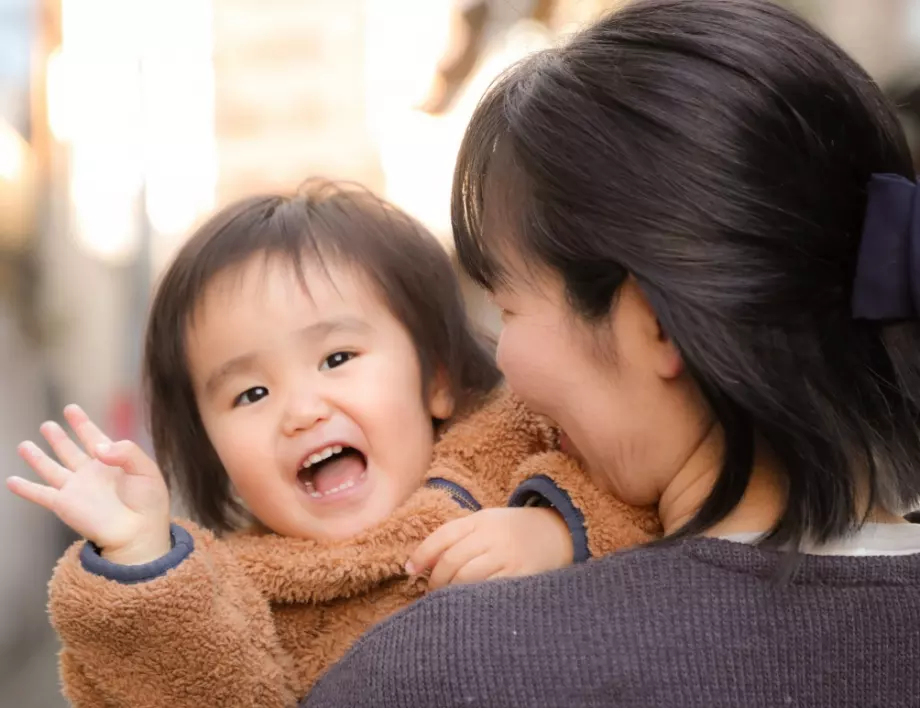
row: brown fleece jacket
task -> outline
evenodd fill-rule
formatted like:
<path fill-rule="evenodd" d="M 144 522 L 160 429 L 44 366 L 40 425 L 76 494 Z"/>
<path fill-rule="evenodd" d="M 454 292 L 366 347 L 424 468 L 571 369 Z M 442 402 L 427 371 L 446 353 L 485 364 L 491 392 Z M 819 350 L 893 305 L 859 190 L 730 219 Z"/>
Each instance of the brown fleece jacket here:
<path fill-rule="evenodd" d="M 328 543 L 287 538 L 254 528 L 217 539 L 189 522 L 173 525 L 173 549 L 168 556 L 147 566 L 121 567 L 103 560 L 91 543 L 76 543 L 59 562 L 50 584 L 50 613 L 62 641 L 61 669 L 65 695 L 76 708 L 101 706 L 121 708 L 198 708 L 202 706 L 284 708 L 296 705 L 320 675 L 371 626 L 412 602 L 426 592 L 425 579 L 408 577 L 403 567 L 411 551 L 439 526 L 480 506 L 524 505 L 536 499 L 559 509 L 572 532 L 576 559 L 604 554 L 651 539 L 660 529 L 651 509 L 634 509 L 593 487 L 575 463 L 557 451 L 557 432 L 506 393 L 500 392 L 484 408 L 452 426 L 437 444 L 428 484 L 382 524 L 346 542 Z"/>

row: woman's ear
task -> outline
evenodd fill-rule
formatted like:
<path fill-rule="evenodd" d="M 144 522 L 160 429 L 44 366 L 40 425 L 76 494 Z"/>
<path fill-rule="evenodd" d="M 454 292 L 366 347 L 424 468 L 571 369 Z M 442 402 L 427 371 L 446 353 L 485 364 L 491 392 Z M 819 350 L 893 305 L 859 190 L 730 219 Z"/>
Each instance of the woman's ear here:
<path fill-rule="evenodd" d="M 443 370 L 439 370 L 434 377 L 429 390 L 428 399 L 428 406 L 431 417 L 438 420 L 447 420 L 453 415 L 456 403 L 450 387 L 448 379 Z"/>
<path fill-rule="evenodd" d="M 680 376 L 684 370 L 684 366 L 681 354 L 675 345 L 673 341 L 664 330 L 659 320 L 656 317 L 655 322 L 657 330 L 656 357 L 658 375 L 665 379 L 674 379 Z"/>
<path fill-rule="evenodd" d="M 633 279 L 629 278 L 622 287 L 617 315 L 621 320 L 630 323 L 631 336 L 636 338 L 641 359 L 649 363 L 656 374 L 662 379 L 671 380 L 680 376 L 684 370 L 682 356 L 673 341 L 663 327 L 658 317 L 641 288 Z"/>

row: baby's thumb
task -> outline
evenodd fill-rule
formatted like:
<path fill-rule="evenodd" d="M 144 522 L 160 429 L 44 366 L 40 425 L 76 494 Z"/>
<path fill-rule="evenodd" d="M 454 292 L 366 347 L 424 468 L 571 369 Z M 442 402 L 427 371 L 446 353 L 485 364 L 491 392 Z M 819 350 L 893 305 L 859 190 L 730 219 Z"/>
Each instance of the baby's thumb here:
<path fill-rule="evenodd" d="M 156 465 L 137 444 L 127 440 L 122 440 L 109 444 L 101 444 L 96 447 L 95 452 L 97 459 L 108 465 L 122 468 L 127 474 L 154 477 L 161 475 Z"/>

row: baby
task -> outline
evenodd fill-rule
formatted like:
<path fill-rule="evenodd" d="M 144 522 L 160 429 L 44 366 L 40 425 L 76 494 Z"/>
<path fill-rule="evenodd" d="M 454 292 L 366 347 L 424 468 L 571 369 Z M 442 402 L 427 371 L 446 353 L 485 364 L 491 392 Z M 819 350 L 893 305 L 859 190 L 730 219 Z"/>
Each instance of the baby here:
<path fill-rule="evenodd" d="M 59 463 L 26 441 L 19 450 L 46 486 L 14 477 L 7 481 L 13 493 L 51 510 L 85 539 L 66 552 L 49 585 L 51 619 L 62 640 L 61 667 L 65 693 L 74 706 L 174 707 L 211 705 L 277 708 L 295 705 L 325 668 L 340 657 L 365 630 L 436 586 L 546 571 L 651 539 L 659 528 L 652 510 L 630 508 L 598 491 L 558 446 L 559 432 L 500 388 L 500 374 L 468 323 L 448 256 L 435 239 L 410 218 L 365 192 L 313 181 L 295 195 L 248 198 L 217 213 L 186 242 L 158 286 L 147 329 L 144 370 L 157 465 L 130 441 L 111 442 L 76 406 L 64 410 L 80 446 L 53 422 L 41 428 Z M 172 520 L 166 478 L 178 490 L 196 522 Z"/>

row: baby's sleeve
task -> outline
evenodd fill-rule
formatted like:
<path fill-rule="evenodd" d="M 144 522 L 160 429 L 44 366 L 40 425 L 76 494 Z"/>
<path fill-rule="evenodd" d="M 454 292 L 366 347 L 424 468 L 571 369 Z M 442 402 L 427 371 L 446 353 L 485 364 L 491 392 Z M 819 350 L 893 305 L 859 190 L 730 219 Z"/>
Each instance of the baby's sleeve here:
<path fill-rule="evenodd" d="M 554 449 L 557 444 L 556 431 L 545 419 L 532 413 L 509 391 L 501 389 L 484 406 L 451 426 L 436 444 L 431 468 L 428 477 L 428 486 L 438 486 L 434 482 L 448 482 L 456 493 L 460 487 L 475 504 L 471 508 L 505 506 L 509 495 L 516 485 L 516 471 L 524 461 L 538 453 Z"/>
<path fill-rule="evenodd" d="M 521 464 L 515 473 L 515 485 L 508 501 L 508 506 L 517 507 L 535 505 L 552 507 L 562 516 L 571 532 L 575 561 L 580 562 L 652 540 L 660 534 L 660 525 L 655 507 L 634 507 L 626 504 L 614 495 L 600 490 L 589 478 L 575 460 L 558 450 L 533 454 Z"/>
<path fill-rule="evenodd" d="M 59 562 L 50 583 L 49 611 L 63 645 L 60 660 L 64 694 L 76 708 L 107 706 L 115 708 L 195 708 L 206 705 L 282 708 L 295 705 L 298 697 L 289 685 L 286 658 L 279 645 L 269 605 L 240 569 L 225 544 L 189 523 L 171 525 L 173 549 L 164 557 L 146 565 L 124 566 L 108 562 L 89 542 L 76 543 Z"/>

